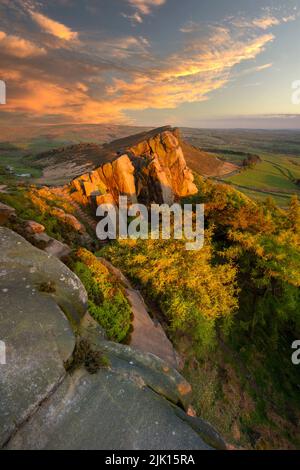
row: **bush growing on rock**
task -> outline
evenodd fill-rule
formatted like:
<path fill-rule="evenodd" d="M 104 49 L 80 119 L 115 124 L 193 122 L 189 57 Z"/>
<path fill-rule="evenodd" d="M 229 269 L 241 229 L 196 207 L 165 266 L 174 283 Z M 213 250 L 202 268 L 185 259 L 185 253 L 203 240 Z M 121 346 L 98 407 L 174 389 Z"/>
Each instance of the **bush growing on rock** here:
<path fill-rule="evenodd" d="M 89 313 L 104 329 L 109 339 L 113 341 L 120 342 L 124 341 L 128 337 L 131 326 L 131 308 L 124 294 L 121 286 L 118 282 L 103 264 L 92 253 L 82 248 L 77 251 L 73 270 L 81 280 L 87 290 L 88 296 Z"/>
<path fill-rule="evenodd" d="M 42 224 L 47 234 L 59 241 L 75 247 L 81 246 L 82 242 L 81 235 L 84 230 L 84 226 L 71 214 L 74 210 L 70 204 L 64 200 L 64 198 L 47 188 L 38 189 L 34 186 L 17 188 L 12 194 L 0 194 L 0 202 L 10 205 L 15 209 L 17 216 L 23 220 L 27 220 L 26 230 L 28 233 L 28 222 Z M 26 237 L 26 233 L 18 229 L 18 223 L 8 227 Z M 62 216 L 58 218 L 58 210 L 61 211 Z"/>
<path fill-rule="evenodd" d="M 183 334 L 191 339 L 196 350 L 208 349 L 214 344 L 216 327 L 216 322 L 226 323 L 231 321 L 232 315 L 237 307 L 235 277 L 236 271 L 232 264 L 226 263 L 214 267 L 211 260 L 211 248 L 208 239 L 206 246 L 201 250 L 192 252 L 185 249 L 184 241 L 167 240 L 121 240 L 101 251 L 134 280 L 141 284 L 146 294 L 158 304 L 169 324 L 169 330 L 175 339 Z"/>
<path fill-rule="evenodd" d="M 291 344 L 299 337 L 300 327 L 300 268 L 300 204 L 296 197 L 292 197 L 288 210 L 281 210 L 270 198 L 262 203 L 255 202 L 230 186 L 199 177 L 195 179 L 199 190 L 197 194 L 183 201 L 190 203 L 205 203 L 205 246 L 201 251 L 187 252 L 182 241 L 174 240 L 165 241 L 153 240 L 118 240 L 101 250 L 101 255 L 108 258 L 142 288 L 144 294 L 153 299 L 163 315 L 179 353 L 186 361 L 184 373 L 193 386 L 193 404 L 196 410 L 209 421 L 214 423 L 232 441 L 251 448 L 276 448 L 299 447 L 299 427 L 296 420 L 299 415 L 299 369 L 294 366 L 291 360 Z"/>

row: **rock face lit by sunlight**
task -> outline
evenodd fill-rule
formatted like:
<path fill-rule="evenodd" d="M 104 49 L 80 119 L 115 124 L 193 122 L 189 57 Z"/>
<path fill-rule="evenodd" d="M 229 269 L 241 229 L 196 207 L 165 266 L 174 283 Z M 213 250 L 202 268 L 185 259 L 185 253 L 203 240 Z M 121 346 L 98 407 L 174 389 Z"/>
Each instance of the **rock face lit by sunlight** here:
<path fill-rule="evenodd" d="M 93 204 L 97 206 L 104 203 L 117 203 L 120 195 L 126 195 L 132 203 L 139 201 L 148 205 L 152 202 L 171 204 L 178 198 L 192 195 L 198 192 L 193 180 L 193 174 L 187 166 L 179 140 L 178 131 L 167 128 L 153 131 L 124 139 L 111 144 L 109 148 L 111 155 L 122 154 L 114 159 L 111 163 L 107 163 L 97 168 L 90 173 L 82 175 L 72 181 L 70 187 L 73 197 L 83 204 Z"/>

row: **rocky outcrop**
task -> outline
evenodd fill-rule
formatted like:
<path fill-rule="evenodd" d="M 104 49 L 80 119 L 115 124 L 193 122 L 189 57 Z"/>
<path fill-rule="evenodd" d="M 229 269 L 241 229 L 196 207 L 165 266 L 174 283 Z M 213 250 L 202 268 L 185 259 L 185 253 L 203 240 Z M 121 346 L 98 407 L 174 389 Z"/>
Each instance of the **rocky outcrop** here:
<path fill-rule="evenodd" d="M 51 215 L 59 219 L 64 223 L 69 226 L 75 231 L 83 235 L 86 231 L 85 227 L 79 221 L 74 215 L 67 213 L 62 209 L 60 208 L 55 207 L 51 209 Z"/>
<path fill-rule="evenodd" d="M 67 244 L 63 243 L 48 235 L 44 232 L 40 233 L 36 233 L 28 237 L 28 240 L 36 246 L 44 251 L 49 254 L 63 260 L 65 258 L 70 254 L 72 250 Z"/>
<path fill-rule="evenodd" d="M 38 234 L 45 232 L 45 228 L 42 224 L 36 223 L 38 222 L 31 220 L 29 220 L 25 222 L 24 225 L 25 230 L 29 235 Z"/>
<path fill-rule="evenodd" d="M 92 171 L 73 180 L 70 186 L 73 198 L 80 202 L 86 204 L 93 202 L 97 205 L 104 203 L 117 203 L 119 195 L 127 195 L 130 203 L 134 203 L 138 201 L 148 205 L 154 202 L 172 204 L 176 199 L 197 193 L 197 189 L 193 182 L 193 176 L 186 163 L 180 142 L 178 130 L 166 128 L 153 131 L 139 136 L 128 138 L 128 141 L 114 142 L 115 157 L 111 162 L 106 163 Z"/>
<path fill-rule="evenodd" d="M 47 213 L 49 216 L 58 219 L 61 223 L 59 227 L 61 239 L 61 241 L 48 235 L 45 226 L 34 220 L 26 220 L 19 216 L 14 208 L 4 204 L 0 203 L 0 224 L 15 231 L 35 246 L 43 250 L 49 254 L 57 257 L 63 260 L 70 254 L 74 245 L 81 246 L 91 249 L 97 249 L 98 245 L 93 239 L 84 226 L 75 215 L 71 214 L 60 208 L 49 206 Z M 68 193 L 61 193 L 59 189 L 55 189 L 49 190 L 47 187 L 47 192 L 52 196 L 57 195 L 63 198 L 69 199 L 70 206 L 74 205 L 74 212 L 78 209 L 86 224 L 89 225 L 90 219 L 94 225 L 89 228 L 95 229 L 97 224 L 96 221 L 83 212 L 79 206 L 75 204 Z M 43 201 L 38 199 L 39 203 Z"/>
<path fill-rule="evenodd" d="M 130 336 L 130 340 L 129 344 L 136 349 L 145 352 L 149 352 L 164 360 L 168 364 L 172 367 L 179 370 L 183 368 L 183 362 L 175 350 L 172 344 L 161 325 L 156 319 L 150 318 L 149 309 L 145 303 L 143 298 L 140 292 L 132 286 L 128 279 L 123 274 L 121 271 L 106 260 L 102 258 L 98 258 L 114 277 L 120 281 L 123 287 L 127 298 L 131 306 L 133 317 L 133 322 L 132 324 L 133 330 Z"/>
<path fill-rule="evenodd" d="M 226 447 L 223 440 L 210 426 L 199 418 L 188 416 L 186 412 L 189 406 L 191 387 L 180 374 L 154 355 L 141 353 L 127 346 L 109 342 L 98 324 L 86 313 L 87 301 L 86 293 L 78 278 L 57 259 L 41 251 L 7 228 L 0 227 L 0 291 L 0 338 L 6 345 L 6 365 L 0 365 L 0 447 L 7 449 L 170 449 L 205 449 Z M 75 347 L 78 343 L 88 345 L 88 354 L 103 358 L 91 372 L 84 357 L 79 362 Z"/>
<path fill-rule="evenodd" d="M 16 215 L 16 213 L 15 209 L 8 205 L 4 204 L 0 202 L 0 224 L 4 224 L 8 222 L 10 219 Z"/>
<path fill-rule="evenodd" d="M 18 427 L 49 394 L 65 376 L 63 364 L 72 354 L 75 343 L 75 338 L 69 321 L 62 311 L 66 312 L 71 322 L 79 323 L 86 310 L 87 296 L 78 278 L 65 267 L 60 261 L 33 247 L 21 237 L 8 229 L 0 227 L 0 338 L 6 345 L 6 365 L 0 365 L 0 448 Z M 48 294 L 44 292 L 52 285 L 52 293 Z"/>

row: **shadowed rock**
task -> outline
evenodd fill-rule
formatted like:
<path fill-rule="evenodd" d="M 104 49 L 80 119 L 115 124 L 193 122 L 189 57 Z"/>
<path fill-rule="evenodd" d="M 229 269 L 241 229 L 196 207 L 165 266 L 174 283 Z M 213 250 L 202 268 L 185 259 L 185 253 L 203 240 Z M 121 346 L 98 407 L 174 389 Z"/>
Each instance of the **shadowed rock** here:
<path fill-rule="evenodd" d="M 0 224 L 3 224 L 9 221 L 11 217 L 15 216 L 16 214 L 16 213 L 15 209 L 10 206 L 7 205 L 0 202 Z"/>
<path fill-rule="evenodd" d="M 87 299 L 85 290 L 77 277 L 57 259 L 37 249 L 9 229 L 0 228 L 0 290 L 0 324 L 1 340 L 5 342 L 7 350 L 7 365 L 0 365 L 0 447 L 7 449 L 130 449 L 169 449 L 173 450 L 225 448 L 223 440 L 209 425 L 200 419 L 188 416 L 185 411 L 189 408 L 191 387 L 177 371 L 152 354 L 145 354 L 126 346 L 109 342 L 99 325 L 85 312 Z M 88 353 L 104 359 L 91 374 L 84 361 L 66 369 L 66 362 L 75 364 L 75 339 L 88 345 Z"/>
<path fill-rule="evenodd" d="M 35 248 L 21 237 L 8 229 L 0 227 L 0 339 L 6 343 L 6 365 L 0 365 L 0 447 L 20 423 L 24 421 L 65 375 L 64 363 L 72 354 L 75 343 L 75 338 L 70 324 L 63 312 L 67 314 L 72 322 L 78 323 L 86 311 L 87 299 L 86 293 L 79 280 L 70 270 L 57 259 Z M 51 284 L 51 293 L 46 292 Z"/>

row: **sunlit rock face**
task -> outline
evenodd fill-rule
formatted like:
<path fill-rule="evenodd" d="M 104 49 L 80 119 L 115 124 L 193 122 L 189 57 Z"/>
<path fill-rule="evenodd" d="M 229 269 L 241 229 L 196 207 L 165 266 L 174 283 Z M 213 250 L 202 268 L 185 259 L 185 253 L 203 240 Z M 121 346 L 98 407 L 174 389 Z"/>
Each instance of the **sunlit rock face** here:
<path fill-rule="evenodd" d="M 179 130 L 169 128 L 165 130 L 156 130 L 144 135 L 139 141 L 129 138 L 124 149 L 124 140 L 122 148 L 116 151 L 117 156 L 112 161 L 97 168 L 90 173 L 81 176 L 73 180 L 70 186 L 73 196 L 80 202 L 85 204 L 94 203 L 98 205 L 104 203 L 117 203 L 119 195 L 127 195 L 130 203 L 140 202 L 148 205 L 152 203 L 161 203 L 172 204 L 176 199 L 197 193 L 197 189 L 193 181 L 193 176 L 191 171 L 187 166 L 180 143 Z"/>

